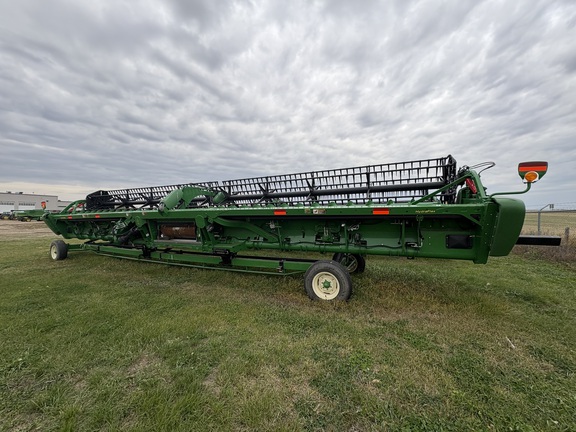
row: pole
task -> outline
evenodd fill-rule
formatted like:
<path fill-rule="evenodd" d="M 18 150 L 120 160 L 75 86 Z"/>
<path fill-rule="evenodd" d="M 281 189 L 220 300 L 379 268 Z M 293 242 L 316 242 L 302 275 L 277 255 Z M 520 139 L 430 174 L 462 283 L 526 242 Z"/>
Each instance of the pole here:
<path fill-rule="evenodd" d="M 538 211 L 537 226 L 537 231 L 538 235 L 541 235 L 541 212 L 548 207 L 552 208 L 550 209 L 554 208 L 554 204 L 547 204 Z"/>

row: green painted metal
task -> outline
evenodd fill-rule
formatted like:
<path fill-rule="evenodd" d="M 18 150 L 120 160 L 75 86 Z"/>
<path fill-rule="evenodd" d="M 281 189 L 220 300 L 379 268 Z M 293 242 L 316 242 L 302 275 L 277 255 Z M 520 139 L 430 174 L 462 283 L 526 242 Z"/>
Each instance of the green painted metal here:
<path fill-rule="evenodd" d="M 12 219 L 20 220 L 21 221 L 40 220 L 45 212 L 45 210 L 41 209 L 31 209 L 27 210 L 14 210 L 13 213 Z"/>
<path fill-rule="evenodd" d="M 507 198 L 493 198 L 498 206 L 498 215 L 492 238 L 490 256 L 505 256 L 509 254 L 519 237 L 525 217 L 525 207 L 523 201 Z"/>
<path fill-rule="evenodd" d="M 314 261 L 306 259 L 283 259 L 241 255 L 254 251 L 280 251 L 325 254 L 342 253 L 469 260 L 485 264 L 490 256 L 505 256 L 516 242 L 524 220 L 524 203 L 518 200 L 487 195 L 478 172 L 466 166 L 457 171 L 453 157 L 439 159 L 249 179 L 112 191 L 99 191 L 71 204 L 61 212 L 43 214 L 43 220 L 54 233 L 64 238 L 88 240 L 81 247 L 71 246 L 70 250 L 81 249 L 118 257 L 171 264 L 283 274 L 306 271 Z"/>

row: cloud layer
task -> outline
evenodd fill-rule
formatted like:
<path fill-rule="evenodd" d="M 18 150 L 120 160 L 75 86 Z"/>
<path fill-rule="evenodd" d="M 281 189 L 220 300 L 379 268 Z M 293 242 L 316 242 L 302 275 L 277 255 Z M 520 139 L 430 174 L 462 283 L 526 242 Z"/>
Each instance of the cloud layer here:
<path fill-rule="evenodd" d="M 549 160 L 550 172 L 525 199 L 529 205 L 575 201 L 576 180 L 572 174 L 576 160 L 576 52 L 572 46 L 576 35 L 576 3 L 569 1 L 508 2 L 499 0 L 297 1 L 136 1 L 100 2 L 0 0 L 0 189 L 35 188 L 35 192 L 77 197 L 98 189 L 225 179 L 454 155 L 460 164 L 473 165 L 490 159 L 498 165 L 483 175 L 490 192 L 521 189 L 515 166 L 522 160 Z"/>

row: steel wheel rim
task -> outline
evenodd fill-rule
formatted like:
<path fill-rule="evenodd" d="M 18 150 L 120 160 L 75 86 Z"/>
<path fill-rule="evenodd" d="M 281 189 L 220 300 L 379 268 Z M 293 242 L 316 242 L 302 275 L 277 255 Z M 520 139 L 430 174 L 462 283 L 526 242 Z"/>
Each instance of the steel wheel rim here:
<path fill-rule="evenodd" d="M 351 254 L 347 254 L 344 258 L 342 263 L 347 269 L 350 273 L 353 273 L 358 267 L 358 260 Z"/>
<path fill-rule="evenodd" d="M 55 245 L 52 245 L 50 249 L 50 254 L 52 259 L 56 259 L 57 257 L 57 249 Z"/>
<path fill-rule="evenodd" d="M 320 272 L 314 276 L 312 283 L 313 290 L 317 297 L 326 300 L 331 300 L 337 297 L 340 291 L 340 284 L 336 276 L 331 273 L 327 272 Z"/>

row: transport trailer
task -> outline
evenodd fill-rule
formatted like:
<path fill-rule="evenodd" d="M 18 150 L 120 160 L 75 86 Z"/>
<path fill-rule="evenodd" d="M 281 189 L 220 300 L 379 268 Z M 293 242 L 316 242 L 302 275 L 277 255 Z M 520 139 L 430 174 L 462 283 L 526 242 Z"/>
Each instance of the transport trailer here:
<path fill-rule="evenodd" d="M 454 157 L 448 156 L 440 158 L 244 179 L 93 192 L 83 200 L 74 202 L 59 213 L 45 213 L 42 218 L 51 230 L 65 239 L 83 239 L 84 243 L 71 245 L 56 239 L 50 246 L 50 254 L 53 260 L 65 259 L 69 251 L 90 251 L 103 255 L 142 261 L 204 268 L 286 275 L 304 272 L 305 291 L 312 300 L 348 300 L 352 292 L 351 274 L 364 271 L 366 255 L 377 255 L 471 260 L 479 264 L 486 263 L 489 256 L 506 256 L 518 240 L 526 212 L 523 201 L 501 196 L 527 192 L 547 171 L 547 162 L 526 162 L 519 165 L 519 173 L 526 186 L 525 191 L 488 194 L 480 179 L 481 172 L 495 165 L 491 162 L 458 169 Z M 266 256 L 266 251 L 295 252 L 281 258 Z M 312 253 L 328 255 L 329 259 L 309 259 Z M 537 242 L 524 237 L 524 242 L 542 244 L 542 238 Z M 558 237 L 543 242 L 558 245 Z"/>

